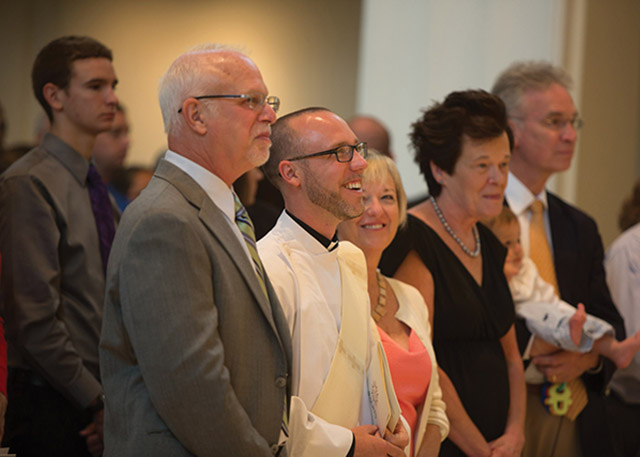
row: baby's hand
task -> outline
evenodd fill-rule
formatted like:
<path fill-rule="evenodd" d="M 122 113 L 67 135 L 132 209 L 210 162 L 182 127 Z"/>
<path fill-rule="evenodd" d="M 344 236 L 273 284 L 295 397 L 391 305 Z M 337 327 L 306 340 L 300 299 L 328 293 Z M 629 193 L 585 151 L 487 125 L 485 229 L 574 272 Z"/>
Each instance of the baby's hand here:
<path fill-rule="evenodd" d="M 514 277 L 518 274 L 519 268 L 514 262 L 506 261 L 504 267 L 504 273 L 506 278 L 508 282 Z"/>

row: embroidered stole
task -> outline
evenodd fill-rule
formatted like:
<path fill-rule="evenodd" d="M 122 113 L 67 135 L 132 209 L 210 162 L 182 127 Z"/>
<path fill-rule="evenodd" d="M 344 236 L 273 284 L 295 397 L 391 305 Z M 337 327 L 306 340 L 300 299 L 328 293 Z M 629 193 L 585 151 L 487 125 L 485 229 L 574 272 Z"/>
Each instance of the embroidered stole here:
<path fill-rule="evenodd" d="M 360 414 L 363 384 L 366 370 L 369 332 L 369 326 L 364 324 L 370 320 L 366 272 L 366 267 L 344 256 L 342 243 L 339 248 L 338 258 L 342 293 L 341 327 L 335 352 L 321 391 L 311 410 L 315 414 L 330 423 L 352 428 L 357 425 Z"/>

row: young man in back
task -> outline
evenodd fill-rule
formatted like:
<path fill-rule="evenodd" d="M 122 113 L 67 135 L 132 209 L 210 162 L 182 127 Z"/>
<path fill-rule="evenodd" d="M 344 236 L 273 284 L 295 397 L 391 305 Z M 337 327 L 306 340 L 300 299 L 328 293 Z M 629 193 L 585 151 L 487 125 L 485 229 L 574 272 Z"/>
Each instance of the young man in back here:
<path fill-rule="evenodd" d="M 112 127 L 118 101 L 114 92 L 117 81 L 112 63 L 111 51 L 99 42 L 87 37 L 66 36 L 52 41 L 40 51 L 33 66 L 32 81 L 35 95 L 47 114 L 52 126 L 40 144 L 11 166 L 0 178 L 0 248 L 3 264 L 0 296 L 8 343 L 8 396 L 10 400 L 3 443 L 19 456 L 73 456 L 102 455 L 102 388 L 99 377 L 98 344 L 101 329 L 106 265 L 115 229 L 116 210 L 111 205 L 106 188 L 90 160 L 96 135 Z"/>

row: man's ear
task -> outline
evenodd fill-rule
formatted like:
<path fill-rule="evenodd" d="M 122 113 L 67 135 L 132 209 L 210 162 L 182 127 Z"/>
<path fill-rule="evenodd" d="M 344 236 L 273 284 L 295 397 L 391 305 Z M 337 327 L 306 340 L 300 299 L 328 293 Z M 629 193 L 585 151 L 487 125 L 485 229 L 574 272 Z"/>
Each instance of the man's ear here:
<path fill-rule="evenodd" d="M 203 136 L 207 131 L 207 127 L 205 123 L 205 118 L 207 114 L 204 110 L 204 105 L 193 98 L 189 98 L 183 102 L 181 115 L 183 116 L 188 127 L 198 134 Z"/>
<path fill-rule="evenodd" d="M 300 186 L 301 180 L 300 181 L 299 171 L 294 164 L 290 161 L 286 160 L 282 160 L 278 166 L 278 170 L 281 178 L 287 183 L 295 187 Z"/>
<path fill-rule="evenodd" d="M 63 108 L 63 100 L 65 95 L 64 90 L 60 88 L 56 85 L 50 82 L 44 85 L 42 89 L 43 94 L 44 98 L 49 105 L 53 111 L 60 112 Z"/>
<path fill-rule="evenodd" d="M 518 147 L 519 142 L 520 130 L 521 132 L 520 126 L 517 122 L 510 119 L 508 119 L 507 122 L 511 130 L 513 139 L 513 146 L 512 150 Z"/>

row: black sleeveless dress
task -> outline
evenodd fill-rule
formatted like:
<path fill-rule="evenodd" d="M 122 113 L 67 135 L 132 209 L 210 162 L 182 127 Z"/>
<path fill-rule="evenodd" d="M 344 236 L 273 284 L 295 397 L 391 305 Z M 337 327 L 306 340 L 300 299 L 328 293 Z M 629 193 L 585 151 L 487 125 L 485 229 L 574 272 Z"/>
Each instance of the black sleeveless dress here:
<path fill-rule="evenodd" d="M 410 251 L 415 250 L 431 273 L 434 281 L 434 310 L 433 343 L 438 363 L 450 378 L 468 414 L 488 442 L 504 434 L 509 405 L 509 385 L 505 357 L 499 339 L 506 334 L 515 319 L 515 309 L 503 271 L 506 249 L 485 226 L 478 224 L 482 250 L 482 285 L 480 286 L 436 232 L 415 216 L 408 215 L 407 225 L 399 231 L 391 245 L 385 250 L 380 265 L 382 272 L 391 277 Z M 439 456 L 460 456 L 464 455 L 448 438 L 442 445 Z"/>

